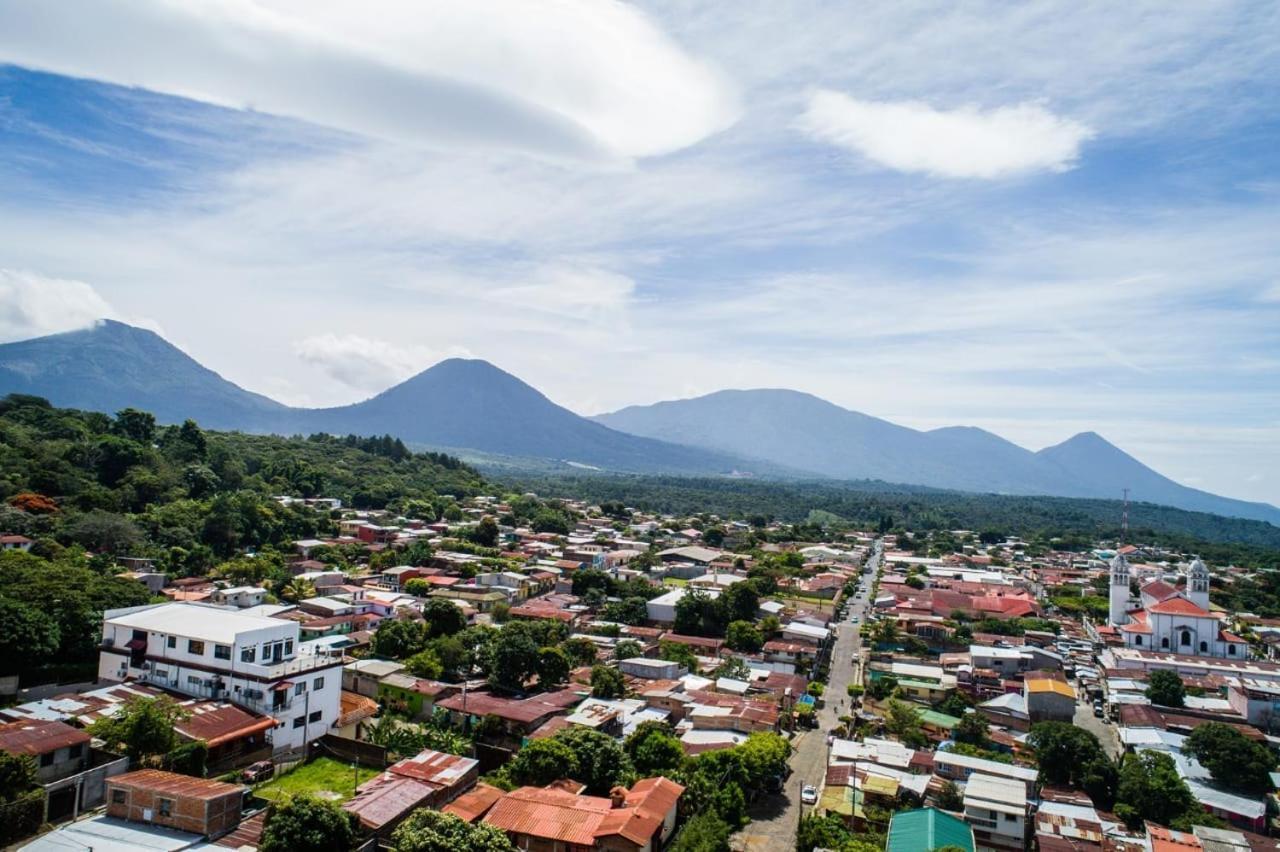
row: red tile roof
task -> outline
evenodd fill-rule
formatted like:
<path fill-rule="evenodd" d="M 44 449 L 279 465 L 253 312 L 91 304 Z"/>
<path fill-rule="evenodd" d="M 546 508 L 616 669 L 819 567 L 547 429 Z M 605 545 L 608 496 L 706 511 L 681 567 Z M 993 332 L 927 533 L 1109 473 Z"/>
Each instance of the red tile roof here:
<path fill-rule="evenodd" d="M 1177 588 L 1160 580 L 1155 580 L 1141 587 L 1141 594 L 1153 597 L 1158 601 L 1163 601 L 1179 593 Z"/>
<path fill-rule="evenodd" d="M 1208 611 L 1184 598 L 1175 597 L 1160 602 L 1149 608 L 1150 613 L 1207 617 L 1211 617 Z"/>

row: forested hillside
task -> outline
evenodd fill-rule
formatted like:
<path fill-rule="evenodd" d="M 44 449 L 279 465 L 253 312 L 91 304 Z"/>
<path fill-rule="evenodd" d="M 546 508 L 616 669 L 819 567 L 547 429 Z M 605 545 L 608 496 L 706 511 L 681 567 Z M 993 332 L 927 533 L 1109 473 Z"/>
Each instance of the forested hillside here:
<path fill-rule="evenodd" d="M 988 529 L 1029 538 L 1058 539 L 1058 545 L 1082 550 L 1099 540 L 1118 539 L 1122 507 L 1119 501 L 961 493 L 871 481 L 859 483 L 773 483 L 760 480 L 586 475 L 503 477 L 508 487 L 533 490 L 545 496 L 571 496 L 594 502 L 609 500 L 649 510 L 677 513 L 709 512 L 737 519 L 761 518 L 796 523 L 808 520 L 885 530 Z M 1280 528 L 1264 522 L 1231 518 L 1136 502 L 1130 508 L 1130 540 L 1169 544 L 1197 552 L 1212 562 L 1280 567 Z"/>
<path fill-rule="evenodd" d="M 437 502 L 441 511 L 449 501 L 444 495 L 464 496 L 476 493 L 484 482 L 477 473 L 454 458 L 437 453 L 412 453 L 398 439 L 316 436 L 288 438 L 204 431 L 191 420 L 179 426 L 159 427 L 149 413 L 126 410 L 113 417 L 97 413 L 55 408 L 40 398 L 16 395 L 0 400 L 0 531 L 37 538 L 35 552 L 53 555 L 57 548 L 77 545 L 91 551 L 156 558 L 163 569 L 196 572 L 248 548 L 271 546 L 328 531 L 330 519 L 305 507 L 280 505 L 273 495 L 336 497 L 358 508 L 396 507 L 408 501 Z"/>

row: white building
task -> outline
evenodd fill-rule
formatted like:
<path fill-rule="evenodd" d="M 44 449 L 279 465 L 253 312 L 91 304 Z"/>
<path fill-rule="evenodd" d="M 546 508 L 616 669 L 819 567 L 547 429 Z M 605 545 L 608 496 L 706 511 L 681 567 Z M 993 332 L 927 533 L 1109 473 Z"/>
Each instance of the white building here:
<path fill-rule="evenodd" d="M 1022 852 L 1026 847 L 1028 819 L 1028 800 L 1025 786 L 1019 780 L 982 774 L 973 774 L 965 784 L 963 797 L 965 821 L 973 828 L 976 845 L 980 849 L 1009 850 L 1013 852 Z"/>
<path fill-rule="evenodd" d="M 209 602 L 220 605 L 247 608 L 262 605 L 266 600 L 266 590 L 260 587 L 252 586 L 241 586 L 215 590 L 210 594 Z"/>
<path fill-rule="evenodd" d="M 1187 655 L 1245 659 L 1248 642 L 1224 629 L 1221 619 L 1209 612 L 1209 574 L 1203 562 L 1196 558 L 1187 569 L 1185 591 L 1180 591 L 1160 580 L 1147 583 L 1140 591 L 1141 608 L 1125 612 L 1129 596 L 1127 560 L 1119 554 L 1111 562 L 1110 612 L 1112 623 L 1123 637 L 1126 647 Z"/>
<path fill-rule="evenodd" d="M 200 604 L 169 603 L 109 611 L 105 613 L 98 677 L 110 681 L 134 680 L 195 697 L 225 700 L 273 717 L 278 724 L 270 733 L 276 751 L 294 749 L 327 733 L 338 718 L 342 676 L 342 656 L 319 652 L 299 641 L 299 624 Z"/>
<path fill-rule="evenodd" d="M 646 602 L 647 617 L 650 621 L 665 624 L 673 624 L 675 620 L 675 612 L 676 604 L 690 591 L 685 587 L 677 587 L 671 591 Z M 712 589 L 703 589 L 702 592 L 712 598 L 719 597 L 720 591 Z"/>

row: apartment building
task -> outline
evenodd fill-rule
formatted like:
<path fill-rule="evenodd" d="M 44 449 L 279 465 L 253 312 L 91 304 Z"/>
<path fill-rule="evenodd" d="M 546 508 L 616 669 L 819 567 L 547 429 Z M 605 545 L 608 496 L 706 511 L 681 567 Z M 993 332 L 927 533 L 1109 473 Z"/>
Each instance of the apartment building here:
<path fill-rule="evenodd" d="M 199 604 L 167 603 L 105 612 L 98 677 L 110 681 L 137 681 L 182 694 L 226 701 L 272 717 L 276 724 L 269 734 L 275 752 L 295 749 L 325 734 L 339 717 L 342 680 L 342 658 L 300 642 L 298 623 Z"/>

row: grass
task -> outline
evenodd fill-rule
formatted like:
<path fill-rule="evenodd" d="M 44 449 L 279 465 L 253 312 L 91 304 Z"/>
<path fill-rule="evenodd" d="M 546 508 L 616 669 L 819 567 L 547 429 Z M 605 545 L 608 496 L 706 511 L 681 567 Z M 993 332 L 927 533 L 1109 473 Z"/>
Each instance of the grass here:
<path fill-rule="evenodd" d="M 683 579 L 671 577 L 663 577 L 663 584 L 666 585 L 676 587 L 682 587 L 686 586 L 688 581 Z"/>
<path fill-rule="evenodd" d="M 320 757 L 308 763 L 300 765 L 290 772 L 267 781 L 255 789 L 255 794 L 265 799 L 274 800 L 285 795 L 309 794 L 334 801 L 345 801 L 353 796 L 356 787 L 380 773 L 380 770 L 358 765 L 353 772 L 352 765 L 327 757 Z"/>

